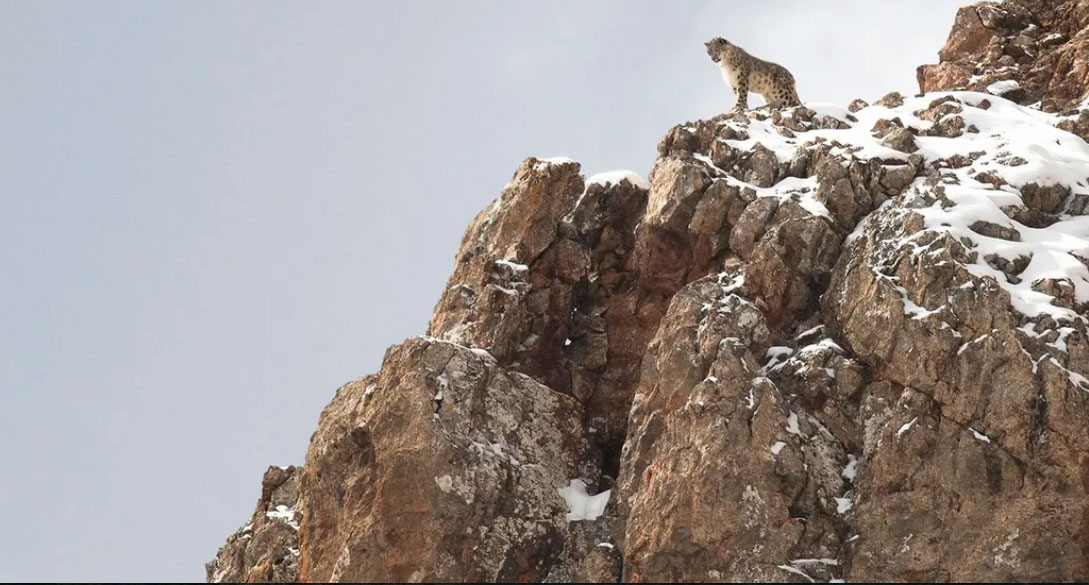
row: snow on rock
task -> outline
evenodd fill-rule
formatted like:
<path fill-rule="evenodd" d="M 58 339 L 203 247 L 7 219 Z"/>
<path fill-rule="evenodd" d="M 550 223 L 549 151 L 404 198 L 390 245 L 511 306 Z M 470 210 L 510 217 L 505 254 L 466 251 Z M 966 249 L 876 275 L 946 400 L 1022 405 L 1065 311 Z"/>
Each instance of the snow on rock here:
<path fill-rule="evenodd" d="M 902 436 L 910 430 L 914 426 L 918 419 L 918 417 L 915 417 L 908 422 L 904 424 L 897 430 L 896 435 L 898 438 Z"/>
<path fill-rule="evenodd" d="M 987 92 L 997 96 L 1001 96 L 1020 89 L 1020 84 L 1014 80 L 1002 80 L 990 84 L 986 87 Z"/>
<path fill-rule="evenodd" d="M 848 462 L 840 474 L 843 478 L 853 482 L 857 475 L 858 459 L 853 455 L 848 455 Z"/>
<path fill-rule="evenodd" d="M 297 531 L 299 526 L 295 519 L 296 511 L 293 509 L 281 504 L 276 506 L 275 509 L 266 512 L 266 517 L 270 519 L 277 519 L 283 521 Z"/>
<path fill-rule="evenodd" d="M 573 159 L 565 156 L 558 156 L 554 157 L 549 157 L 537 160 L 543 163 L 553 165 L 559 165 L 575 163 L 577 162 Z"/>
<path fill-rule="evenodd" d="M 798 416 L 795 412 L 791 411 L 788 416 L 787 421 L 787 425 L 786 429 L 788 433 L 794 434 L 799 436 L 803 436 L 799 426 Z"/>
<path fill-rule="evenodd" d="M 649 182 L 639 174 L 629 170 L 617 170 L 599 173 L 590 176 L 586 181 L 587 185 L 594 184 L 605 186 L 612 184 L 618 185 L 625 180 L 634 186 L 642 189 L 649 190 L 650 188 Z"/>
<path fill-rule="evenodd" d="M 641 191 L 650 191 L 650 183 L 639 174 L 629 170 L 615 170 L 594 174 L 585 180 L 584 189 L 575 202 L 571 210 L 571 214 L 577 212 L 583 204 L 590 189 L 595 186 L 604 189 L 619 187 L 625 184 L 630 185 Z"/>
<path fill-rule="evenodd" d="M 960 559 L 991 544 L 973 540 L 987 514 L 959 517 L 923 485 L 887 498 L 895 473 L 917 465 L 921 477 L 941 477 L 945 451 L 965 444 L 941 440 L 947 428 L 997 447 L 959 451 L 973 466 L 981 456 L 1032 458 L 1024 449 L 1042 435 L 1055 445 L 1056 477 L 1075 478 L 1059 467 L 1080 460 L 1084 446 L 1055 440 L 1053 428 L 1080 429 L 1082 393 L 1063 393 L 1062 383 L 1089 388 L 1083 365 L 1089 286 L 1089 144 L 1057 126 L 1061 118 L 984 93 L 954 92 L 842 107 L 823 104 L 715 118 L 679 127 L 664 140 L 650 181 L 624 170 L 583 177 L 570 159 L 546 159 L 524 164 L 499 201 L 476 219 L 428 333 L 390 355 L 382 375 L 417 389 L 357 401 L 346 391 L 318 437 L 307 465 L 346 483 L 364 477 L 393 492 L 426 483 L 449 495 L 466 489 L 475 510 L 517 510 L 485 520 L 452 513 L 441 518 L 452 544 L 437 543 L 418 563 L 481 548 L 485 567 L 517 566 L 519 553 L 565 520 L 554 511 L 562 496 L 568 522 L 573 533 L 588 531 L 586 548 L 605 538 L 611 491 L 590 495 L 583 479 L 602 462 L 585 458 L 608 445 L 620 459 L 616 489 L 624 508 L 624 570 L 656 580 L 688 580 L 730 567 L 723 578 L 761 580 L 793 576 L 824 580 L 838 576 L 837 554 L 858 576 L 879 577 L 901 549 L 887 528 L 890 518 Z M 995 506 L 1039 498 L 1058 509 L 1076 509 L 1084 493 L 1062 493 L 1009 465 L 994 498 Z M 442 468 L 414 471 L 421 459 L 401 447 L 400 418 L 430 412 L 406 401 L 415 396 L 443 412 L 439 422 L 410 426 L 427 431 L 417 452 L 443 447 Z M 289 522 L 339 509 L 316 499 L 298 508 L 268 506 L 253 525 Z M 1004 519 L 1053 543 L 1077 532 L 1076 515 L 1040 529 L 1027 514 Z M 313 542 L 303 558 L 322 559 L 320 578 L 332 576 L 342 544 Z M 799 516 L 826 539 L 799 547 L 796 528 L 767 520 Z M 382 575 L 384 560 L 371 549 L 353 549 L 352 562 Z M 927 576 L 977 577 L 937 555 Z M 398 517 L 375 507 L 341 528 L 392 522 Z M 1064 559 L 1022 557 L 1024 578 Z M 377 458 L 381 465 L 345 466 L 344 449 Z M 440 577 L 500 576 L 468 565 Z M 917 403 L 892 406 L 901 388 L 918 388 Z M 1037 395 L 1048 399 L 1044 425 L 1031 420 Z M 474 535 L 479 526 L 507 530 L 484 542 Z M 352 421 L 364 415 L 387 429 L 379 434 Z M 494 477 L 532 478 L 496 491 Z M 1080 565 L 1054 573 L 1076 581 Z M 849 548 L 837 535 L 865 534 Z M 489 391 L 486 403 L 469 395 L 475 387 Z M 365 470 L 398 470 L 396 475 L 363 476 Z M 532 577 L 543 579 L 555 567 L 540 565 Z M 916 575 L 901 567 L 893 575 L 899 580 Z M 372 397 L 376 379 L 357 392 Z M 944 533 L 922 534 L 939 523 Z"/>
<path fill-rule="evenodd" d="M 567 521 L 571 522 L 585 520 L 595 520 L 603 514 L 610 498 L 611 490 L 607 490 L 595 495 L 588 495 L 585 482 L 579 479 L 572 479 L 567 487 L 556 489 L 566 502 L 568 507 Z"/>
<path fill-rule="evenodd" d="M 850 498 L 846 497 L 837 497 L 833 498 L 836 503 L 837 507 L 837 514 L 845 514 L 850 511 L 853 507 L 853 502 Z"/>
<path fill-rule="evenodd" d="M 1037 111 L 991 95 L 969 92 L 949 92 L 906 99 L 897 107 L 873 105 L 851 114 L 833 105 L 807 104 L 819 116 L 835 120 L 834 127 L 815 128 L 802 132 L 781 133 L 774 119 L 729 120 L 723 124 L 740 138 L 717 140 L 742 152 L 761 146 L 771 152 L 779 164 L 789 164 L 798 151 L 831 144 L 835 153 L 847 160 L 878 160 L 885 164 L 909 164 L 913 155 L 941 169 L 941 182 L 932 186 L 916 179 L 908 196 L 935 202 L 912 210 L 924 217 L 926 229 L 903 240 L 905 246 L 921 239 L 926 232 L 945 233 L 968 244 L 975 259 L 967 267 L 974 277 L 994 280 L 1010 294 L 1012 307 L 1029 318 L 1045 314 L 1061 322 L 1081 319 L 1073 309 L 1054 302 L 1056 287 L 1072 286 L 1072 302 L 1089 303 L 1089 269 L 1083 259 L 1089 257 L 1089 216 L 1064 211 L 1072 202 L 1089 198 L 1089 145 L 1074 135 L 1056 127 L 1062 117 Z M 715 165 L 708 155 L 693 154 L 715 179 L 762 197 L 796 201 L 814 216 L 829 216 L 828 206 L 817 195 L 816 177 L 785 177 L 766 188 L 737 179 Z M 911 131 L 916 150 L 909 154 L 888 146 L 873 129 L 891 120 Z M 1028 225 L 1022 219 L 1036 216 L 1016 211 L 1032 204 L 1055 216 L 1048 225 Z M 931 316 L 936 309 L 923 308 L 905 297 L 905 311 L 922 320 Z M 949 113 L 944 114 L 932 104 L 947 100 Z M 864 221 L 850 238 L 868 228 Z M 1010 265 L 1022 270 L 1010 275 Z M 921 112 L 938 112 L 923 119 Z"/>
<path fill-rule="evenodd" d="M 1074 135 L 1057 127 L 1062 117 L 1045 113 L 991 95 L 969 92 L 950 92 L 905 99 L 899 107 L 869 106 L 852 114 L 835 105 L 806 104 L 820 118 L 835 120 L 834 126 L 784 134 L 773 118 L 725 122 L 737 139 L 717 139 L 741 152 L 761 146 L 771 152 L 779 164 L 789 164 L 799 149 L 811 149 L 822 144 L 835 144 L 833 151 L 846 158 L 908 164 L 911 156 L 921 156 L 924 162 L 942 167 L 942 182 L 931 186 L 918 180 L 911 186 L 921 201 L 929 197 L 935 202 L 915 211 L 924 217 L 926 231 L 946 233 L 969 244 L 976 260 L 966 267 L 975 277 L 992 279 L 1009 292 L 1013 308 L 1030 318 L 1045 314 L 1063 322 L 1079 319 L 1075 310 L 1053 303 L 1057 280 L 1070 284 L 1074 303 L 1089 303 L 1089 269 L 1083 259 L 1089 257 L 1089 216 L 1064 213 L 1063 206 L 1078 198 L 1089 198 L 1089 145 Z M 769 187 L 758 187 L 735 178 L 714 164 L 710 157 L 696 153 L 693 157 L 705 165 L 714 178 L 762 197 L 796 201 L 814 216 L 829 216 L 827 204 L 817 197 L 816 177 L 785 177 Z M 874 130 L 891 120 L 910 131 L 915 149 L 911 154 L 892 148 Z M 1029 225 L 1018 219 L 1029 215 L 1015 213 L 1029 204 L 1039 205 L 1041 200 L 1058 219 L 1049 225 Z M 922 320 L 931 316 L 934 311 L 915 304 L 905 295 L 905 311 Z M 933 103 L 948 100 L 948 113 L 941 115 Z M 1028 261 L 1019 274 L 1008 274 L 1010 267 Z M 1010 81 L 999 87 L 1007 92 L 1016 82 Z M 904 245 L 924 236 L 917 231 Z M 929 108 L 938 114 L 920 117 Z M 852 237 L 867 227 L 861 223 Z"/>
<path fill-rule="evenodd" d="M 967 268 L 977 277 L 992 279 L 1009 292 L 1013 307 L 1030 318 L 1045 313 L 1060 321 L 1080 319 L 1074 310 L 1052 304 L 1054 297 L 1033 287 L 1048 278 L 1070 281 L 1076 302 L 1089 302 L 1089 270 L 1080 258 L 1089 257 L 1089 216 L 1061 215 L 1058 221 L 1046 227 L 1030 227 L 1008 216 L 1007 209 L 1024 205 L 1026 187 L 1060 185 L 1074 195 L 1089 195 L 1089 145 L 1074 136 L 1052 126 L 1055 117 L 993 97 L 989 109 L 965 108 L 961 114 L 966 124 L 979 128 L 979 133 L 967 133 L 955 138 L 919 137 L 920 153 L 929 159 L 971 159 L 971 164 L 943 172 L 942 198 L 930 206 L 915 210 L 923 216 L 928 230 L 946 233 L 972 244 L 977 260 Z M 997 257 L 1012 263 L 1026 257 L 1029 262 L 1014 279 L 995 266 Z M 906 104 L 896 112 L 908 124 L 922 126 L 929 124 L 911 117 L 909 110 L 922 104 Z M 980 103 L 984 98 L 978 94 L 958 93 L 952 95 L 967 103 Z M 989 230 L 980 226 L 999 226 Z M 928 189 L 916 184 L 918 190 Z"/>

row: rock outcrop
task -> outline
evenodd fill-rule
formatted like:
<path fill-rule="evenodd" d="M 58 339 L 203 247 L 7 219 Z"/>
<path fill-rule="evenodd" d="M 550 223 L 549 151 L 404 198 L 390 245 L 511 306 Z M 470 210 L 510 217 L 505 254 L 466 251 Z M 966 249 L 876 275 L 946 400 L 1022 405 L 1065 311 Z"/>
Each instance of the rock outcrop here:
<path fill-rule="evenodd" d="M 299 497 L 298 470 L 295 466 L 284 468 L 272 466 L 267 469 L 262 482 L 262 495 L 250 521 L 228 538 L 215 559 L 206 566 L 208 582 L 297 582 L 299 576 L 298 519 L 296 509 Z"/>
<path fill-rule="evenodd" d="M 957 13 L 950 36 L 939 54 L 939 64 L 920 66 L 917 73 L 921 92 L 952 90 L 988 91 L 1022 104 L 1039 103 L 1044 111 L 1059 112 L 1083 106 L 1089 95 L 1089 3 L 1085 0 L 1008 0 L 1004 2 L 982 2 L 961 8 Z"/>
<path fill-rule="evenodd" d="M 1085 115 L 1071 86 L 1031 72 L 1087 38 L 1084 2 L 1026 2 L 963 8 L 939 65 L 921 68 L 922 97 L 889 94 L 872 104 L 819 105 L 727 116 L 678 125 L 665 134 L 648 182 L 628 171 L 583 177 L 579 163 L 565 159 L 526 159 L 499 197 L 469 226 L 426 335 L 389 348 L 379 372 L 342 386 L 321 417 L 302 468 L 270 468 L 253 520 L 229 539 L 207 570 L 211 581 L 816 581 L 1064 581 L 1089 580 L 1089 146 L 1077 133 Z M 984 89 L 1001 80 L 1017 80 L 1022 93 L 936 90 Z M 1059 46 L 1043 39 L 1055 31 L 1066 36 Z"/>

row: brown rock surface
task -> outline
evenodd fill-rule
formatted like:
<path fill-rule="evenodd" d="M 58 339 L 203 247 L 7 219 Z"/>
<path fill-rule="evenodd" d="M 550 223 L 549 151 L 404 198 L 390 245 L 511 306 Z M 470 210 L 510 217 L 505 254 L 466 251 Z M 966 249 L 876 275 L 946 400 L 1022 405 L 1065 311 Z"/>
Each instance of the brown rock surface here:
<path fill-rule="evenodd" d="M 315 581 L 542 580 L 559 558 L 567 535 L 566 509 L 555 488 L 576 477 L 593 484 L 598 480 L 597 463 L 588 450 L 577 402 L 520 373 L 503 370 L 487 352 L 421 337 L 389 349 L 379 375 L 345 385 L 324 412 L 309 451 L 300 486 L 303 492 L 299 507 L 303 517 L 301 579 Z"/>
<path fill-rule="evenodd" d="M 982 91 L 995 82 L 1010 80 L 1017 82 L 1018 88 L 1002 95 L 1023 104 L 1040 102 L 1044 111 L 1062 111 L 1077 107 L 1089 96 L 1089 3 L 1085 0 L 1007 0 L 1003 2 L 979 2 L 958 10 L 949 38 L 939 53 L 939 64 L 920 66 L 917 73 L 921 91 L 967 90 Z"/>
<path fill-rule="evenodd" d="M 997 79 L 1017 79 L 1024 95 L 885 96 L 870 106 L 858 99 L 845 109 L 758 111 L 677 125 L 662 140 L 648 181 L 624 171 L 584 177 L 575 161 L 527 159 L 467 231 L 427 333 L 388 349 L 380 372 L 344 385 L 322 414 L 303 468 L 269 469 L 253 520 L 229 538 L 207 570 L 212 581 L 816 581 L 1064 581 L 1089 580 L 1089 230 L 1089 145 L 1070 132 L 1086 135 L 1088 111 L 1052 116 L 1011 104 L 1042 101 L 1045 109 L 1068 109 L 1084 98 L 1070 83 L 1038 73 L 1071 55 L 1083 60 L 1087 3 L 1027 1 L 963 8 L 938 65 L 920 69 L 924 89 L 983 88 Z"/>
<path fill-rule="evenodd" d="M 228 538 L 214 559 L 206 565 L 208 582 L 297 582 L 299 575 L 298 514 L 296 509 L 299 497 L 299 469 L 293 466 L 285 468 L 272 466 L 266 471 L 262 483 L 262 494 L 251 520 Z"/>

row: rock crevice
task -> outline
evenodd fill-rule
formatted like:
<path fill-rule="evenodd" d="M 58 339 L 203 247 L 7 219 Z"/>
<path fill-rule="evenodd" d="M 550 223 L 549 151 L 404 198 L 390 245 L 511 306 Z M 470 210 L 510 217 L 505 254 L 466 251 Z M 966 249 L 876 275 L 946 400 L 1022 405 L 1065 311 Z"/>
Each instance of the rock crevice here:
<path fill-rule="evenodd" d="M 647 180 L 627 171 L 584 176 L 578 163 L 565 159 L 526 159 L 501 194 L 469 227 L 426 334 L 388 349 L 380 372 L 344 385 L 322 414 L 302 468 L 269 469 L 256 513 L 207 566 L 212 581 L 778 581 L 1089 580 L 1089 343 L 1089 153 L 1084 85 L 1042 76 L 1084 49 L 1089 4 L 1023 0 L 962 8 L 938 65 L 920 68 L 921 97 L 890 94 L 874 102 L 751 111 L 678 125 L 666 132 Z"/>

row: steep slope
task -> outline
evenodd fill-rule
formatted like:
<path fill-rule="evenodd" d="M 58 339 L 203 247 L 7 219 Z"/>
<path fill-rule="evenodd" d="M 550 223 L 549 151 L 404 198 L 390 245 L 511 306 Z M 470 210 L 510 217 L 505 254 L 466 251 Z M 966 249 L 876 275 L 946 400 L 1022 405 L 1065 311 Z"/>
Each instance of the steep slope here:
<path fill-rule="evenodd" d="M 1089 0 L 1008 0 L 1000 3 L 982 2 L 959 9 L 949 38 L 939 54 L 939 64 L 919 66 L 917 74 L 921 91 L 962 90 L 989 91 L 1023 104 L 1038 104 L 1044 111 L 1074 114 L 1080 109 L 1082 113 L 1065 121 L 1063 127 L 1089 139 L 1089 114 L 1085 111 L 1089 97 Z"/>
<path fill-rule="evenodd" d="M 426 335 L 390 348 L 378 373 L 344 385 L 322 414 L 303 467 L 269 470 L 254 518 L 229 539 L 207 570 L 212 581 L 509 580 L 1086 580 L 1089 574 L 1089 379 L 1089 144 L 1071 131 L 1087 111 L 1046 113 L 994 95 L 953 90 L 908 99 L 892 93 L 874 104 L 820 105 L 728 116 L 676 126 L 663 139 L 648 182 L 627 171 L 584 177 L 574 161 L 526 159 L 503 192 L 469 227 Z M 1025 10 L 1037 24 L 1063 19 L 1050 2 L 1048 13 L 1003 3 L 997 10 Z M 1085 32 L 1081 22 L 1062 25 L 1071 39 Z"/>

